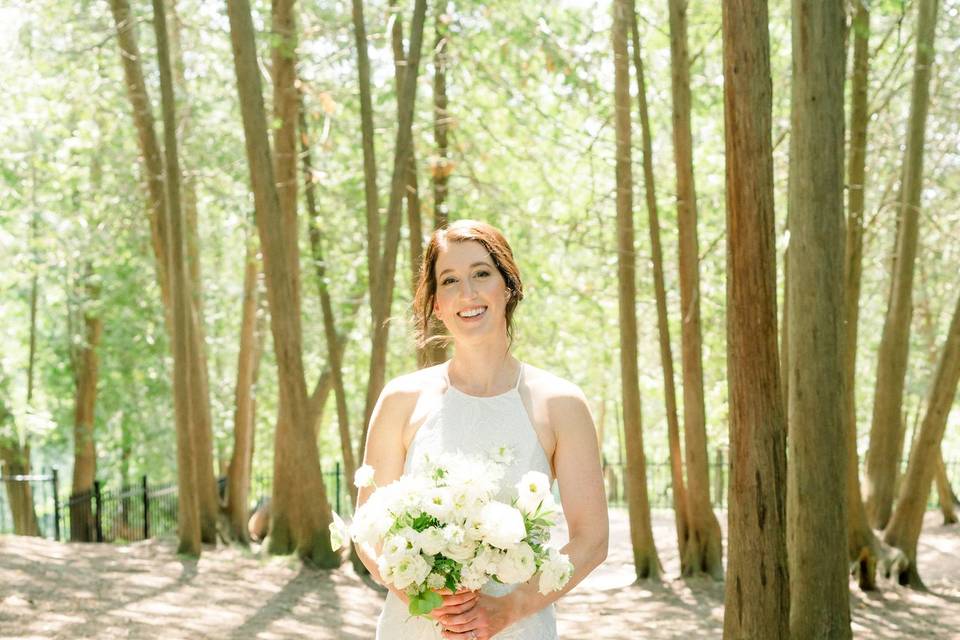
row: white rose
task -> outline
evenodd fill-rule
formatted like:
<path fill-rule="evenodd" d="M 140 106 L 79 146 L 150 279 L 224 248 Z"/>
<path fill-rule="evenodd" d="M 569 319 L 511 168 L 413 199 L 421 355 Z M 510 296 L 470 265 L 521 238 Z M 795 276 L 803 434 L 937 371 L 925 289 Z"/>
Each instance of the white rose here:
<path fill-rule="evenodd" d="M 432 569 L 431 564 L 426 561 L 422 555 L 418 554 L 405 557 L 396 564 L 393 571 L 393 584 L 399 589 L 404 589 L 411 585 L 419 585 L 425 581 Z"/>
<path fill-rule="evenodd" d="M 445 548 L 446 544 L 446 540 L 442 529 L 435 527 L 430 527 L 419 533 L 418 540 L 421 550 L 428 555 L 435 555 Z"/>
<path fill-rule="evenodd" d="M 500 558 L 496 571 L 497 579 L 506 584 L 523 583 L 530 579 L 536 571 L 536 561 L 533 549 L 527 543 L 521 543 L 506 551 Z"/>
<path fill-rule="evenodd" d="M 466 531 L 463 528 L 456 525 L 449 525 L 443 529 L 443 534 L 445 546 L 442 550 L 444 556 L 451 559 L 459 562 L 463 562 L 474 557 L 477 545 L 476 540 L 472 537 L 468 536 Z"/>
<path fill-rule="evenodd" d="M 557 591 L 563 588 L 570 579 L 573 573 L 574 568 L 567 555 L 558 553 L 555 549 L 551 548 L 548 560 L 541 565 L 541 570 L 538 589 L 541 594 L 546 595 L 553 591 Z"/>
<path fill-rule="evenodd" d="M 372 466 L 364 464 L 355 472 L 354 481 L 355 486 L 359 488 L 364 488 L 374 484 L 374 476 L 375 472 Z"/>
<path fill-rule="evenodd" d="M 550 492 L 550 482 L 547 476 L 541 472 L 535 471 L 529 471 L 521 477 L 515 486 L 518 493 L 518 507 L 526 513 L 531 514 L 535 512 L 543 503 L 549 499 L 549 505 L 553 505 L 552 495 Z"/>
<path fill-rule="evenodd" d="M 523 516 L 518 509 L 505 504 L 493 501 L 484 506 L 480 513 L 479 526 L 482 539 L 489 544 L 500 549 L 507 549 L 520 542 L 526 534 Z"/>

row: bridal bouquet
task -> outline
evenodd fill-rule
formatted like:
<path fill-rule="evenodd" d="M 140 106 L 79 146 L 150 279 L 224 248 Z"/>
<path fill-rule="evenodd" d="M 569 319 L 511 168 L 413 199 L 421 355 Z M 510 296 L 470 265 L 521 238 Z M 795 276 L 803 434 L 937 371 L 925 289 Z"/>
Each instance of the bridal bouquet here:
<path fill-rule="evenodd" d="M 348 537 L 358 543 L 381 549 L 377 566 L 383 579 L 410 597 L 409 611 L 413 615 L 425 615 L 443 603 L 438 590 L 478 589 L 491 579 L 506 584 L 524 583 L 539 572 L 539 591 L 544 594 L 563 588 L 572 575 L 573 567 L 567 556 L 548 546 L 551 528 L 558 512 L 546 474 L 534 471 L 527 472 L 516 485 L 517 496 L 508 504 L 495 500 L 503 474 L 503 463 L 509 462 L 510 451 L 501 447 L 487 460 L 460 454 L 444 455 L 442 462 L 428 461 L 421 472 L 404 476 L 389 485 L 377 488 L 365 503 L 357 510 L 349 527 L 335 514 L 330 528 L 333 547 L 340 548 Z M 366 465 L 356 472 L 356 486 L 372 486 L 374 469 Z"/>

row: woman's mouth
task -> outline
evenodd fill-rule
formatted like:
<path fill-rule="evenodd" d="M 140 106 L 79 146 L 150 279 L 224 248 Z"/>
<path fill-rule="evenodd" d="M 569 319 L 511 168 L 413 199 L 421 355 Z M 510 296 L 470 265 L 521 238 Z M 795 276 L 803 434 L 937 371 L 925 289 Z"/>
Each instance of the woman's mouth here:
<path fill-rule="evenodd" d="M 457 314 L 462 320 L 469 321 L 477 321 L 483 316 L 487 308 L 484 306 L 480 306 L 476 307 L 472 307 L 459 312 Z"/>

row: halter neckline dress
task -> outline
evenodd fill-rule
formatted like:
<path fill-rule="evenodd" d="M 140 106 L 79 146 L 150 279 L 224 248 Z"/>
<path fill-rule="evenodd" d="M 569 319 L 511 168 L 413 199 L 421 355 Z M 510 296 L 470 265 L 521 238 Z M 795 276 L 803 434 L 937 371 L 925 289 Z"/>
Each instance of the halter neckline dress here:
<path fill-rule="evenodd" d="M 525 473 L 532 470 L 540 471 L 552 479 L 552 470 L 519 393 L 524 368 L 522 362 L 516 384 L 507 392 L 487 397 L 475 396 L 462 392 L 449 382 L 449 360 L 444 367 L 446 390 L 437 406 L 415 433 L 407 453 L 404 468 L 405 475 L 422 468 L 427 454 L 436 459 L 437 455 L 444 452 L 484 456 L 500 446 L 512 448 L 513 460 L 506 466 L 497 499 L 509 503 L 515 496 L 514 486 Z M 441 632 L 432 620 L 411 617 L 404 603 L 390 591 L 387 597 L 377 627 L 377 640 L 442 640 Z M 554 607 L 550 605 L 533 615 L 521 620 L 494 636 L 494 640 L 558 640 Z M 482 588 L 482 592 L 498 596 L 506 595 L 516 587 L 491 581 Z"/>

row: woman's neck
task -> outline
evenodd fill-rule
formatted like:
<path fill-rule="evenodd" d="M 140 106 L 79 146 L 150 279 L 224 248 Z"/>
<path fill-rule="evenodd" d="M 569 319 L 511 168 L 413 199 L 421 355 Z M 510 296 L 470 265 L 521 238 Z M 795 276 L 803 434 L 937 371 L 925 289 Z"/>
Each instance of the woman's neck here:
<path fill-rule="evenodd" d="M 449 364 L 448 373 L 452 384 L 462 391 L 470 394 L 482 396 L 499 394 L 512 387 L 518 373 L 519 363 L 511 354 L 508 346 L 505 344 L 500 348 L 460 345 L 456 346 L 454 354 Z"/>

